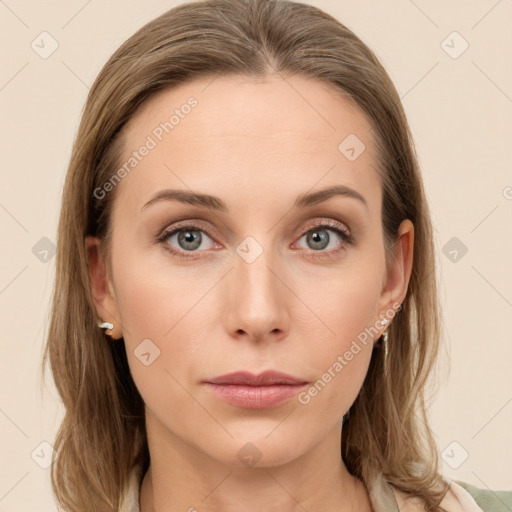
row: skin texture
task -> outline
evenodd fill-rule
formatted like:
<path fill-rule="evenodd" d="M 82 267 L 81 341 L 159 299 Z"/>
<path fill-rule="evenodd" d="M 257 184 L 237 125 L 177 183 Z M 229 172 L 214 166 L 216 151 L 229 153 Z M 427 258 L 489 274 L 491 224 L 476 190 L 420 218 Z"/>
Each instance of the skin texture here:
<path fill-rule="evenodd" d="M 314 383 L 350 348 L 357 335 L 375 323 L 405 297 L 412 267 L 413 225 L 408 219 L 400 225 L 396 264 L 386 272 L 381 224 L 382 194 L 370 124 L 353 103 L 312 78 L 271 76 L 264 81 L 235 76 L 201 79 L 156 94 L 147 101 L 125 127 L 125 155 L 127 159 L 151 133 L 191 96 L 198 100 L 197 106 L 159 142 L 117 186 L 113 215 L 111 276 L 99 252 L 97 238 L 86 238 L 94 298 L 99 318 L 114 323 L 113 338 L 123 337 L 133 378 L 145 403 L 151 465 L 143 481 L 140 500 L 141 512 L 190 510 L 213 511 L 371 510 L 365 486 L 349 474 L 340 456 L 341 420 L 356 398 L 366 375 L 376 334 L 320 392 L 304 405 L 295 397 L 276 407 L 252 411 L 227 404 L 207 391 L 201 381 L 240 369 L 256 373 L 273 368 Z M 219 196 L 229 207 L 229 212 L 216 212 L 175 201 L 159 201 L 141 210 L 155 193 L 166 188 L 187 190 Z M 177 234 L 159 243 L 153 240 L 169 225 L 192 220 L 200 222 L 201 246 L 188 258 L 175 257 L 164 249 L 167 244 L 184 253 L 192 244 L 179 243 Z M 341 183 L 363 194 L 368 206 L 353 198 L 337 196 L 306 209 L 292 208 L 297 196 Z M 330 237 L 329 245 L 317 250 L 306 234 L 330 218 L 353 234 L 356 241 L 349 245 L 328 227 L 319 230 Z M 351 162 L 337 147 L 352 132 L 367 146 L 357 159 Z M 146 367 L 133 352 L 147 338 L 160 350 L 160 355 Z M 250 264 L 235 251 L 249 235 L 264 251 Z M 261 458 L 251 468 L 237 455 L 243 447 Z"/>

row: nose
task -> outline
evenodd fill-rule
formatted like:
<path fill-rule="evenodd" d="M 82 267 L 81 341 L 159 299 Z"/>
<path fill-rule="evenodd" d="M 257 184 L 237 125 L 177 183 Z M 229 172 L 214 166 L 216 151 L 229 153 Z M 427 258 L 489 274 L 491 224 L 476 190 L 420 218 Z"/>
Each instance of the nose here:
<path fill-rule="evenodd" d="M 290 278 L 285 269 L 271 253 L 270 249 L 265 249 L 254 259 L 245 257 L 244 251 L 234 253 L 234 266 L 228 276 L 226 284 L 228 288 L 225 318 L 226 328 L 231 336 L 240 340 L 245 339 L 255 342 L 267 340 L 279 340 L 287 335 L 290 323 L 289 307 L 293 294 L 286 285 Z M 255 248 L 249 246 L 251 251 Z"/>

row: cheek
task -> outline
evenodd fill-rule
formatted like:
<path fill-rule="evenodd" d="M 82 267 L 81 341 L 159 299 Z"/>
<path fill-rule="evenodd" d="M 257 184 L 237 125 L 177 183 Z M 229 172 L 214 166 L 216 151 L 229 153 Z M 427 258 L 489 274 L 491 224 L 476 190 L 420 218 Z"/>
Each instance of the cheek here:
<path fill-rule="evenodd" d="M 202 297 L 206 295 L 211 287 L 211 279 L 200 275 L 191 268 L 180 267 L 171 261 L 164 252 L 157 247 L 153 247 L 138 253 L 134 251 L 130 254 L 122 255 L 122 244 L 120 244 L 116 273 L 116 294 L 123 327 L 126 333 L 125 341 L 129 341 L 131 346 L 146 338 L 159 340 L 172 338 L 173 332 L 180 328 L 184 319 Z"/>
<path fill-rule="evenodd" d="M 305 391 L 299 401 L 309 407 L 327 409 L 329 415 L 337 418 L 346 412 L 357 396 L 362 385 L 367 372 L 372 353 L 375 332 L 372 328 L 376 320 L 376 305 L 380 294 L 379 279 L 374 275 L 353 270 L 325 281 L 321 289 L 317 287 L 306 295 L 308 307 L 315 313 L 316 318 L 312 321 L 311 314 L 304 316 L 301 324 L 296 326 L 297 331 L 307 344 L 308 354 L 303 354 L 308 363 L 310 372 L 316 379 L 313 385 Z"/>
<path fill-rule="evenodd" d="M 303 291 L 299 293 L 303 296 L 308 307 L 309 315 L 304 315 L 301 329 L 311 333 L 303 339 L 323 339 L 322 346 L 328 347 L 332 356 L 332 351 L 339 352 L 349 348 L 352 340 L 357 338 L 364 343 L 365 334 L 377 319 L 377 306 L 381 291 L 379 286 L 380 278 L 377 271 L 364 269 L 376 268 L 371 266 L 362 265 L 358 268 L 345 268 L 338 272 L 334 272 L 328 278 L 317 280 L 312 287 L 312 282 L 302 284 Z M 372 340 L 368 335 L 367 344 L 371 344 Z"/>
<path fill-rule="evenodd" d="M 160 393 L 178 395 L 180 388 L 173 376 L 181 383 L 183 379 L 176 370 L 185 366 L 196 357 L 199 339 L 196 335 L 198 302 L 206 294 L 211 286 L 211 282 L 205 282 L 178 271 L 171 274 L 168 267 L 162 267 L 162 256 L 158 261 L 130 256 L 123 258 L 118 258 L 116 266 L 116 296 L 123 329 L 124 338 L 128 360 L 133 379 L 145 401 L 154 396 L 157 400 Z"/>

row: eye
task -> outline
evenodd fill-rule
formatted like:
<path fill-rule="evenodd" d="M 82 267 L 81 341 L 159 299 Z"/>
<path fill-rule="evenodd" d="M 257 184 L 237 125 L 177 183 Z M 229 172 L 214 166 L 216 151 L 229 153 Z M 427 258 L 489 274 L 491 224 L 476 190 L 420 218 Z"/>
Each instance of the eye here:
<path fill-rule="evenodd" d="M 158 242 L 162 243 L 165 249 L 176 256 L 186 258 L 195 256 L 185 253 L 192 253 L 207 249 L 212 247 L 204 247 L 204 243 L 207 239 L 211 240 L 211 239 L 202 228 L 196 225 L 181 225 L 181 226 L 166 230 L 157 238 Z M 171 243 L 175 243 L 174 247 Z"/>
<path fill-rule="evenodd" d="M 311 250 L 310 255 L 315 258 L 322 257 L 335 257 L 339 251 L 343 250 L 345 244 L 353 244 L 353 238 L 349 231 L 341 224 L 336 221 L 329 220 L 316 225 L 303 234 L 299 241 L 305 238 L 306 248 Z M 335 233 L 333 236 L 328 233 Z M 339 240 L 342 241 L 341 245 Z"/>

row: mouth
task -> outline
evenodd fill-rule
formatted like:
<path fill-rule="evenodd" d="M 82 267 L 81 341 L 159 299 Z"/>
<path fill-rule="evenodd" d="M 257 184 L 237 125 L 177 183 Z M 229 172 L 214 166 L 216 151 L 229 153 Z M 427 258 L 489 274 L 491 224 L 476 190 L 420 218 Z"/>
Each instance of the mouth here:
<path fill-rule="evenodd" d="M 257 375 L 247 372 L 236 372 L 209 379 L 202 381 L 206 389 L 222 400 L 237 407 L 248 409 L 264 409 L 278 406 L 299 393 L 302 388 L 308 384 L 306 380 L 273 370 L 269 370 Z"/>

